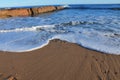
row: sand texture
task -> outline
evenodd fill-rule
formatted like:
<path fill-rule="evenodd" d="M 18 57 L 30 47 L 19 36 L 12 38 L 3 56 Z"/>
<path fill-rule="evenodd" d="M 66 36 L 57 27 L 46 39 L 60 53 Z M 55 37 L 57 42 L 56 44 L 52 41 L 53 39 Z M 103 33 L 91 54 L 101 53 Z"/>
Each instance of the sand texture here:
<path fill-rule="evenodd" d="M 66 42 L 64 41 L 56 40 L 52 40 L 48 45 L 40 49 L 34 51 L 21 53 L 16 53 L 0 52 L 0 80 L 120 80 L 120 56 L 118 55 L 113 55 L 105 54 L 87 49 L 86 49 L 75 44 Z"/>

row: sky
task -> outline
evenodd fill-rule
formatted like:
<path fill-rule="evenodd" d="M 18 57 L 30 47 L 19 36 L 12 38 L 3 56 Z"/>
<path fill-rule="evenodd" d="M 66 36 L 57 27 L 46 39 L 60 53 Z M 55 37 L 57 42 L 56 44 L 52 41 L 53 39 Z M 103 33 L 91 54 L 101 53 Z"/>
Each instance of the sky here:
<path fill-rule="evenodd" d="M 0 7 L 10 7 L 21 6 L 25 6 L 40 5 L 46 5 L 61 4 L 61 5 L 68 4 L 116 4 L 114 3 L 120 4 L 120 0 L 0 0 Z"/>

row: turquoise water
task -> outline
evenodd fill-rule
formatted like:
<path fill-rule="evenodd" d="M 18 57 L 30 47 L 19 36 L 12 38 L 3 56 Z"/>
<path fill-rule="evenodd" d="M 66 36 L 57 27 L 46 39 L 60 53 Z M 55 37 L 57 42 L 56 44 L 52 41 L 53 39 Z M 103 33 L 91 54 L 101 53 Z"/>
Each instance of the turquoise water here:
<path fill-rule="evenodd" d="M 54 12 L 52 13 L 48 13 L 36 16 L 37 17 L 20 17 L 4 19 L 0 19 L 0 49 L 1 51 L 20 52 L 35 50 L 36 49 L 41 48 L 49 43 L 50 40 L 54 39 L 58 39 L 67 41 L 73 43 L 75 43 L 84 47 L 102 52 L 110 54 L 120 54 L 120 10 L 114 10 L 110 8 L 94 9 L 88 9 L 90 8 L 85 9 L 81 9 L 81 7 L 77 5 L 77 7 L 74 5 L 66 9 L 59 11 Z M 114 8 L 118 8 L 118 4 L 117 7 L 115 6 Z M 75 8 L 70 8 L 73 7 Z"/>

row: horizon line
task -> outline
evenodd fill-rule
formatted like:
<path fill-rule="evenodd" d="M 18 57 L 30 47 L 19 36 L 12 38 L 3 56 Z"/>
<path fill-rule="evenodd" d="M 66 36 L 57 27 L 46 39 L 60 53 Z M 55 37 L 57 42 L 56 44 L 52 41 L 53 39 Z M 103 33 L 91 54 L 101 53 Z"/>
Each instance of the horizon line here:
<path fill-rule="evenodd" d="M 89 3 L 84 3 L 76 4 L 72 3 L 72 4 L 48 4 L 36 5 L 27 5 L 15 6 L 0 6 L 0 8 L 6 8 L 19 7 L 25 7 L 32 6 L 30 7 L 35 6 L 53 6 L 51 5 L 55 6 L 53 5 L 57 6 L 58 5 L 58 6 L 62 5 L 60 6 L 65 5 L 103 5 L 101 4 L 106 5 L 111 5 L 109 4 L 113 5 L 111 4 L 116 5 L 120 5 L 120 3 L 91 3 L 87 4 Z"/>

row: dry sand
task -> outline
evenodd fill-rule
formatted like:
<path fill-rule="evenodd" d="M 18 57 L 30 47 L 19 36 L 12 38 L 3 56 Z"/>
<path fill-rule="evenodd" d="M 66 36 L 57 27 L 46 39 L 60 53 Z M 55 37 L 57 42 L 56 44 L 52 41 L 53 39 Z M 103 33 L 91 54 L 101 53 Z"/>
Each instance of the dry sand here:
<path fill-rule="evenodd" d="M 0 80 L 42 80 L 120 80 L 120 56 L 116 55 L 103 54 L 103 53 L 98 52 L 86 49 L 75 44 L 69 43 L 64 41 L 56 40 L 52 40 L 48 45 L 40 49 L 34 51 L 21 53 L 16 53 L 0 52 Z"/>

